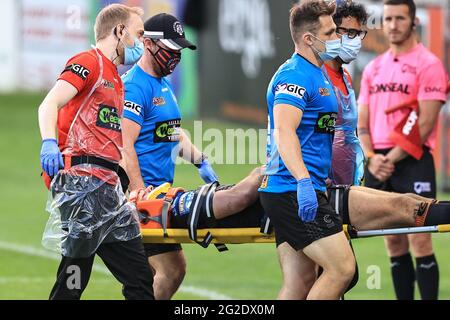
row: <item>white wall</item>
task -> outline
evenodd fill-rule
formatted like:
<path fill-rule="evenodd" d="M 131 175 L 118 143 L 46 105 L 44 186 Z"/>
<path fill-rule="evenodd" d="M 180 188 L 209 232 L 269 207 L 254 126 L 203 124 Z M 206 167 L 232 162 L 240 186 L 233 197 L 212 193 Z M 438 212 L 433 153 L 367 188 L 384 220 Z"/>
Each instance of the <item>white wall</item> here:
<path fill-rule="evenodd" d="M 20 1 L 14 0 L 2 0 L 0 6 L 0 30 L 2 30 L 2 38 L 0 41 L 0 92 L 5 92 L 14 90 L 17 87 L 19 79 L 18 58 L 19 52 L 20 38 L 19 7 Z"/>
<path fill-rule="evenodd" d="M 53 86 L 58 76 L 62 71 L 68 59 L 80 52 L 90 49 L 89 42 L 89 37 L 91 30 L 89 30 L 89 0 L 22 0 L 21 21 L 21 33 L 23 44 L 20 55 L 21 61 L 21 69 L 20 88 L 31 90 L 45 90 Z"/>

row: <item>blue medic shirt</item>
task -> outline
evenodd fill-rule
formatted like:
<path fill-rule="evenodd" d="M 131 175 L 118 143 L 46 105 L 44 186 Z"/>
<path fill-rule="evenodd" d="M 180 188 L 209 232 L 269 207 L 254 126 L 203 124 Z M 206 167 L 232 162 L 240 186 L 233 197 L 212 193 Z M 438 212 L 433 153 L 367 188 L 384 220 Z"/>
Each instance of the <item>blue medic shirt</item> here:
<path fill-rule="evenodd" d="M 173 183 L 175 166 L 175 161 L 178 154 L 178 142 L 174 140 L 174 131 L 181 126 L 181 117 L 177 101 L 170 83 L 164 78 L 156 78 L 146 73 L 137 64 L 122 77 L 125 87 L 125 97 L 124 118 L 134 121 L 141 126 L 141 132 L 135 144 L 135 146 L 143 179 L 146 186 L 152 185 L 158 186 L 166 182 Z"/>
<path fill-rule="evenodd" d="M 274 107 L 281 104 L 287 104 L 303 110 L 303 116 L 300 124 L 296 131 L 300 143 L 304 163 L 310 174 L 313 185 L 316 190 L 326 192 L 326 180 L 330 170 L 332 158 L 332 148 L 334 128 L 337 117 L 338 107 L 337 100 L 331 82 L 321 69 L 296 53 L 288 61 L 279 68 L 268 87 L 267 97 L 269 118 L 268 130 L 266 175 L 258 191 L 276 193 L 293 192 L 297 190 L 297 182 L 286 167 L 281 158 L 275 141 L 273 111 Z"/>

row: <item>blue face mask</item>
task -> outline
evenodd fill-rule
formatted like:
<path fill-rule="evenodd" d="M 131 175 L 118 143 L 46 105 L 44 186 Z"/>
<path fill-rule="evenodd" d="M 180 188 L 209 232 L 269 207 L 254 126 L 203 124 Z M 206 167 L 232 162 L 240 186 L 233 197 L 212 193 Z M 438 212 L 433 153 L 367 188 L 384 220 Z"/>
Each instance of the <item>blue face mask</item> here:
<path fill-rule="evenodd" d="M 322 61 L 327 61 L 335 59 L 338 55 L 340 51 L 341 47 L 341 41 L 340 39 L 323 41 L 313 35 L 312 34 L 313 37 L 325 45 L 326 49 L 325 51 L 320 51 L 313 46 L 312 47 L 317 53 Z"/>
<path fill-rule="evenodd" d="M 129 47 L 124 44 L 124 65 L 133 65 L 140 60 L 140 59 L 143 55 L 144 51 L 144 45 L 138 38 L 134 38 L 134 45 L 133 47 Z M 129 36 L 128 32 L 127 33 Z"/>
<path fill-rule="evenodd" d="M 342 46 L 339 53 L 340 60 L 341 58 L 344 63 L 349 63 L 353 61 L 357 58 L 357 56 L 359 53 L 362 46 L 362 41 L 360 37 L 358 36 L 352 39 L 349 38 L 347 34 L 346 34 L 342 36 Z"/>

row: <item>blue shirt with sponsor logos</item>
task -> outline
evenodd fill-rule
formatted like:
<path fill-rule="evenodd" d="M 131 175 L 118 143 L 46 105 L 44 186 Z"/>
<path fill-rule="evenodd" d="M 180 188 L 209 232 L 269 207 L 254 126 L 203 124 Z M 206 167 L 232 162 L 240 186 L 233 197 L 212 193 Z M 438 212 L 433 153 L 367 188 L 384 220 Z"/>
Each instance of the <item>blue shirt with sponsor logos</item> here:
<path fill-rule="evenodd" d="M 288 192 L 293 192 L 297 190 L 297 182 L 285 165 L 279 153 L 274 135 L 274 126 L 273 109 L 278 105 L 284 104 L 299 108 L 304 113 L 300 124 L 296 131 L 300 144 L 304 163 L 309 172 L 314 188 L 319 191 L 326 192 L 326 180 L 331 166 L 332 156 L 332 147 L 334 130 L 338 109 L 338 103 L 331 82 L 322 69 L 314 65 L 298 54 L 294 54 L 288 61 L 279 68 L 268 87 L 267 97 L 269 118 L 268 130 L 266 175 L 259 190 L 261 192 L 281 193 Z"/>
<path fill-rule="evenodd" d="M 181 124 L 181 117 L 177 101 L 172 88 L 168 80 L 164 78 L 156 78 L 145 72 L 136 64 L 135 66 L 122 76 L 125 87 L 125 95 L 124 118 L 134 121 L 141 126 L 141 132 L 135 144 L 135 150 L 136 150 L 143 179 L 146 186 L 152 185 L 158 186 L 166 182 L 173 183 L 175 166 L 175 161 L 178 154 L 178 142 L 174 141 L 175 131 Z"/>

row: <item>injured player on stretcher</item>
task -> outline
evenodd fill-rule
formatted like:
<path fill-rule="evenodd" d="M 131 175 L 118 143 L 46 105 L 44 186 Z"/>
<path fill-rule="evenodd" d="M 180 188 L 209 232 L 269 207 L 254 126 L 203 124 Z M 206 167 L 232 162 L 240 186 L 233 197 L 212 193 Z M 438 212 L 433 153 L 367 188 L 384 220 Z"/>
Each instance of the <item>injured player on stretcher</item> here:
<path fill-rule="evenodd" d="M 268 226 L 267 217 L 259 201 L 258 189 L 263 179 L 262 166 L 253 170 L 246 178 L 234 185 L 225 185 L 221 186 L 216 183 L 205 185 L 196 190 L 187 191 L 179 188 L 172 188 L 167 184 L 160 187 L 150 192 L 145 201 L 140 201 L 136 203 L 141 215 L 142 228 L 159 228 L 188 229 L 191 239 L 196 240 L 197 229 L 212 228 L 258 228 Z M 430 226 L 450 224 L 450 203 L 422 197 L 414 194 L 402 194 L 386 192 L 358 186 L 334 186 L 328 188 L 327 193 L 331 204 L 342 219 L 344 224 L 350 225 L 358 231 L 393 228 Z"/>

